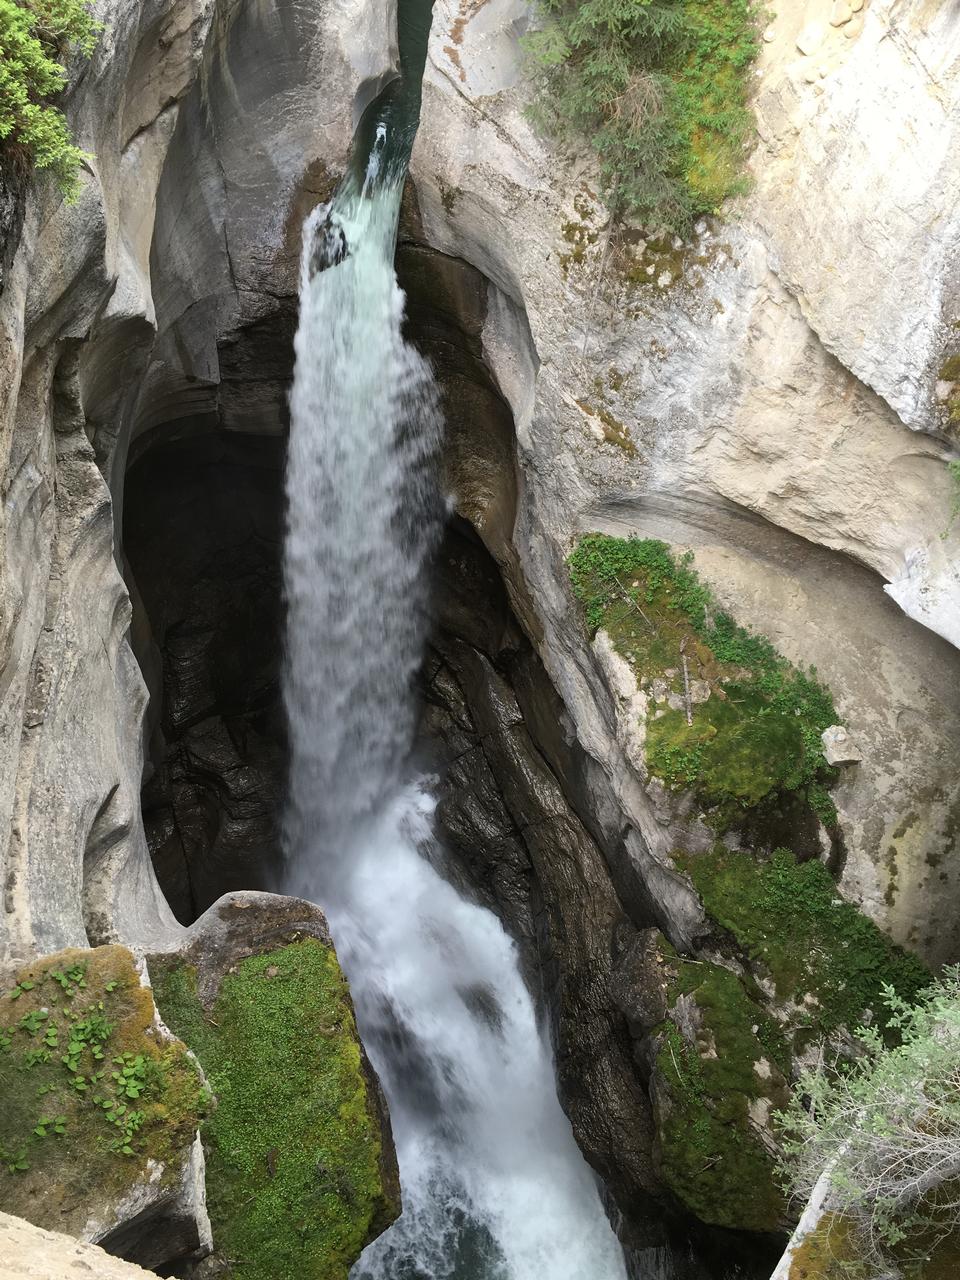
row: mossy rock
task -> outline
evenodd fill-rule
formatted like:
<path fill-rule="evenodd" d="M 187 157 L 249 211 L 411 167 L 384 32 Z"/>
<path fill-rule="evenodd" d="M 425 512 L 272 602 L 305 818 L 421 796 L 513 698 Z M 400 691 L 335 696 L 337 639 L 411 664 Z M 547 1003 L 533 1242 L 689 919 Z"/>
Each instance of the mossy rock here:
<path fill-rule="evenodd" d="M 151 990 L 143 985 L 132 953 L 122 946 L 112 945 L 89 950 L 71 949 L 43 957 L 20 969 L 0 998 L 0 1197 L 4 1210 L 40 1226 L 91 1239 L 104 1239 L 131 1216 L 176 1199 L 208 1097 L 201 1075 L 184 1048 L 157 1023 Z"/>
<path fill-rule="evenodd" d="M 873 1280 L 879 1270 L 866 1260 L 868 1251 L 855 1223 L 848 1217 L 836 1212 L 825 1212 L 813 1230 L 793 1247 L 787 1280 Z M 955 1280 L 960 1273 L 960 1234 L 954 1231 L 944 1235 L 935 1232 L 928 1242 L 909 1238 L 892 1251 L 892 1259 L 899 1268 L 903 1280 Z"/>
<path fill-rule="evenodd" d="M 803 1011 L 797 1032 L 806 1038 L 823 1038 L 843 1027 L 851 1031 L 883 1014 L 883 984 L 889 984 L 908 1002 L 930 981 L 930 974 L 921 961 L 899 947 L 854 906 L 842 900 L 828 871 L 820 862 L 799 862 L 788 850 L 780 849 L 767 858 L 718 846 L 704 854 L 675 854 L 676 863 L 689 874 L 709 916 L 730 934 L 761 977 L 770 976 L 779 1002 L 797 1004 Z"/>
<path fill-rule="evenodd" d="M 343 1280 L 365 1245 L 389 1225 L 399 1213 L 399 1184 L 389 1125 L 377 1082 L 358 1039 L 350 996 L 320 910 L 309 903 L 262 894 L 234 894 L 215 905 L 190 932 L 188 945 L 175 955 L 151 957 L 149 964 L 159 1007 L 165 1020 L 198 1056 L 217 1101 L 202 1133 L 207 1165 L 207 1198 L 219 1275 L 258 1280 Z"/>
<path fill-rule="evenodd" d="M 749 632 L 718 607 L 709 587 L 696 574 L 689 555 L 677 559 L 666 544 L 652 539 L 624 539 L 590 533 L 581 539 L 569 560 L 572 583 L 592 635 L 602 628 L 648 694 L 644 749 L 647 768 L 673 791 L 693 791 L 711 826 L 720 834 L 733 830 L 748 833 L 752 841 L 770 848 L 765 833 L 807 855 L 819 852 L 819 823 L 835 831 L 837 815 L 827 790 L 839 776 L 825 761 L 820 734 L 838 719 L 832 696 L 813 671 L 799 670 L 778 653 L 765 637 Z"/>
<path fill-rule="evenodd" d="M 782 1231 L 787 1221 L 787 1210 L 776 1175 L 770 1126 L 772 1115 L 788 1103 L 789 1054 L 776 1022 L 747 993 L 737 974 L 714 964 L 681 960 L 664 940 L 661 949 L 672 972 L 669 1018 L 653 1033 L 656 1047 L 652 1092 L 657 1123 L 656 1167 L 664 1182 L 701 1221 L 715 1226 L 758 1232 Z"/>

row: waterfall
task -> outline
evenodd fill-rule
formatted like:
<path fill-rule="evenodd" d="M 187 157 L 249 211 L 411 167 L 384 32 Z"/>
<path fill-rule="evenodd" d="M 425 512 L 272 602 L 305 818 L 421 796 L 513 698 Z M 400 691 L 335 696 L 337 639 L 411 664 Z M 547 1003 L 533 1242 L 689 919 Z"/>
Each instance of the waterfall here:
<path fill-rule="evenodd" d="M 516 949 L 493 914 L 465 900 L 438 873 L 429 787 L 407 772 L 415 719 L 414 678 L 425 642 L 428 565 L 440 533 L 441 512 L 434 464 L 442 423 L 430 368 L 401 337 L 403 299 L 392 265 L 402 179 L 385 158 L 386 128 L 380 125 L 364 172 L 349 177 L 331 203 L 312 215 L 305 230 L 287 485 L 288 515 L 285 567 L 288 620 L 285 696 L 292 740 L 286 889 L 323 904 L 353 993 L 362 1035 L 389 1099 L 405 1206 L 400 1220 L 365 1251 L 352 1276 L 365 1280 L 625 1280 L 622 1254 L 557 1098 L 551 1051 L 520 973 Z"/>

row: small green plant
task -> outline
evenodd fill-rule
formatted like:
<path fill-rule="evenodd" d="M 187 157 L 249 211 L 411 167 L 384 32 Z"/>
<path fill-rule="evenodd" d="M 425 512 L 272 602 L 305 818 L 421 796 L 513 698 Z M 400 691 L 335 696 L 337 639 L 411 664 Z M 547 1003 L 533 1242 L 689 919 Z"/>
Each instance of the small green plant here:
<path fill-rule="evenodd" d="M 22 1173 L 28 1170 L 30 1166 L 25 1149 L 20 1149 L 14 1152 L 0 1147 L 0 1160 L 6 1167 L 10 1174 Z"/>
<path fill-rule="evenodd" d="M 43 1138 L 49 1133 L 64 1135 L 67 1131 L 67 1118 L 64 1114 L 53 1118 L 41 1118 L 37 1124 L 33 1131 L 37 1136 Z"/>
<path fill-rule="evenodd" d="M 114 1064 L 119 1068 L 110 1073 L 119 1096 L 131 1099 L 139 1098 L 146 1087 L 147 1081 L 147 1067 L 145 1058 L 141 1055 L 133 1055 L 127 1052 L 120 1057 L 114 1059 Z"/>
<path fill-rule="evenodd" d="M 627 213 L 650 225 L 686 232 L 697 214 L 714 212 L 726 197 L 743 189 L 743 161 L 753 122 L 748 106 L 748 72 L 759 48 L 755 10 L 749 0 L 537 0 L 542 24 L 525 42 L 541 77 L 541 93 L 532 113 L 536 124 L 564 141 L 588 141 L 597 154 L 606 193 L 615 213 Z"/>
<path fill-rule="evenodd" d="M 8 155 L 19 154 L 41 169 L 52 171 L 68 201 L 75 199 L 79 191 L 78 170 L 88 156 L 73 143 L 65 117 L 55 102 L 68 80 L 64 62 L 73 51 L 89 55 L 94 45 L 98 29 L 89 9 L 81 0 L 33 0 L 29 4 L 11 0 L 0 0 L 0 141 Z"/>

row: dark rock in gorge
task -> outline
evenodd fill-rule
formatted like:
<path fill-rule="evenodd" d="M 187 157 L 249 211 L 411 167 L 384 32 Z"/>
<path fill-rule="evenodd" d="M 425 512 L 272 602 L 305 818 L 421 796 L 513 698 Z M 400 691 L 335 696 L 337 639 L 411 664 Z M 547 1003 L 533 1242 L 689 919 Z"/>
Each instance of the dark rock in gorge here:
<path fill-rule="evenodd" d="M 226 890 L 268 885 L 278 865 L 280 808 L 285 767 L 285 733 L 279 686 L 281 637 L 280 554 L 282 539 L 282 441 L 277 437 L 255 437 L 219 432 L 171 440 L 142 451 L 126 480 L 125 550 L 137 596 L 136 649 L 152 687 L 144 818 L 151 852 L 162 887 L 180 919 L 188 924 Z"/>

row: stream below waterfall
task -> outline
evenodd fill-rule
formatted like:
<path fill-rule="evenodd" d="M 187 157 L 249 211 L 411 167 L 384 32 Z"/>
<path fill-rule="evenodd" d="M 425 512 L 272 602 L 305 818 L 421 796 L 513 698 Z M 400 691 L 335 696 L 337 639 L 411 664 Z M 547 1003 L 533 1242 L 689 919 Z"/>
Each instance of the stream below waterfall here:
<path fill-rule="evenodd" d="M 285 692 L 291 739 L 290 799 L 286 826 L 286 889 L 323 905 L 352 989 L 362 1036 L 387 1094 L 400 1168 L 404 1209 L 399 1221 L 367 1249 L 351 1274 L 364 1280 L 625 1280 L 624 1256 L 558 1100 L 550 1045 L 520 973 L 517 950 L 493 914 L 467 901 L 438 873 L 429 786 L 407 772 L 417 710 L 412 688 L 425 641 L 430 562 L 441 532 L 443 511 L 435 466 L 442 428 L 437 391 L 428 365 L 400 335 L 404 301 L 392 267 L 399 207 L 412 130 L 396 90 L 360 126 L 365 143 L 332 203 L 314 212 L 305 229 L 287 480 L 288 523 L 284 567 L 288 611 Z"/>

